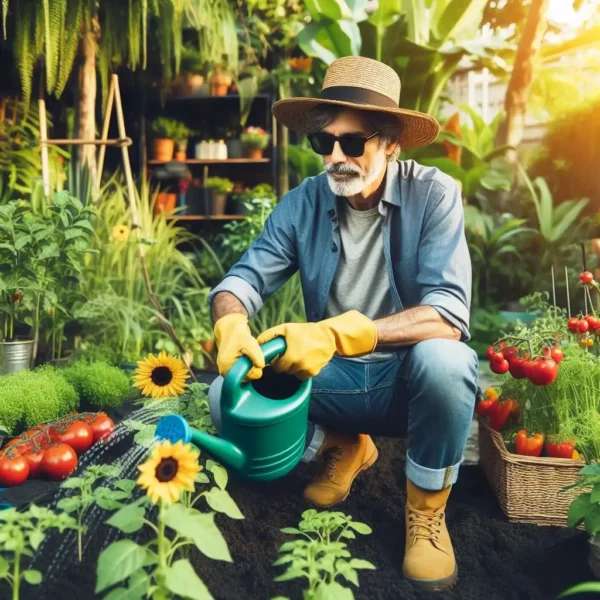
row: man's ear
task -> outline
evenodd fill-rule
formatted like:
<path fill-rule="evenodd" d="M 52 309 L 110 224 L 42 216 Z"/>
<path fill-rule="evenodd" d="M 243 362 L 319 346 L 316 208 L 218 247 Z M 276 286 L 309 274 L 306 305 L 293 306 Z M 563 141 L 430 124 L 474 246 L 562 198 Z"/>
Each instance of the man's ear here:
<path fill-rule="evenodd" d="M 387 157 L 391 157 L 394 154 L 399 154 L 400 152 L 400 147 L 397 141 L 394 141 L 387 144 L 386 147 L 385 153 Z"/>

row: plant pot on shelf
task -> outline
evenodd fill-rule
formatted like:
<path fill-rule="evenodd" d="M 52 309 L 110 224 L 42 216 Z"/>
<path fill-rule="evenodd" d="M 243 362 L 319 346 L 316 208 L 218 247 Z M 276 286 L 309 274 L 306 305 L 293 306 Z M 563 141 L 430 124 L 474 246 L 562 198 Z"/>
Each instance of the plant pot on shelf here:
<path fill-rule="evenodd" d="M 169 213 L 174 211 L 176 207 L 177 195 L 176 193 L 168 192 L 159 192 L 157 196 L 156 201 L 154 207 L 154 216 L 162 212 L 166 212 Z"/>
<path fill-rule="evenodd" d="M 241 142 L 241 140 L 237 139 L 230 139 L 226 141 L 228 158 L 243 158 L 243 148 Z"/>
<path fill-rule="evenodd" d="M 189 96 L 195 96 L 199 95 L 199 92 L 204 83 L 204 76 L 199 74 L 191 73 L 185 73 L 183 76 L 185 94 Z"/>
<path fill-rule="evenodd" d="M 173 158 L 175 146 L 175 142 L 173 139 L 165 138 L 155 138 L 153 141 L 153 152 L 154 160 L 162 162 L 170 162 Z"/>
<path fill-rule="evenodd" d="M 4 341 L 0 342 L 0 374 L 6 374 L 19 372 L 31 368 L 33 357 L 34 340 L 28 339 L 17 339 L 13 341 Z"/>
<path fill-rule="evenodd" d="M 244 152 L 246 157 L 253 160 L 258 160 L 263 159 L 264 153 L 263 148 L 253 147 L 245 147 Z"/>
<path fill-rule="evenodd" d="M 226 96 L 231 85 L 232 81 L 232 77 L 224 73 L 216 72 L 210 79 L 210 94 L 213 96 Z"/>
<path fill-rule="evenodd" d="M 212 201 L 210 208 L 210 215 L 224 215 L 227 202 L 228 194 L 216 192 L 213 196 Z"/>

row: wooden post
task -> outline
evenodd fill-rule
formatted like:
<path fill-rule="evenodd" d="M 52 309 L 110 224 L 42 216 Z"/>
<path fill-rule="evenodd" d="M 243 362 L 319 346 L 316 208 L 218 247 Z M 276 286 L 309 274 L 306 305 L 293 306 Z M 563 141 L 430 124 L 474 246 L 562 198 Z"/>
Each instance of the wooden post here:
<path fill-rule="evenodd" d="M 48 139 L 47 126 L 47 120 L 44 100 L 40 99 L 38 101 L 40 125 L 40 138 L 41 148 L 42 170 L 42 176 L 44 188 L 44 192 L 47 198 L 50 194 L 50 183 L 49 162 L 48 147 L 47 143 Z"/>

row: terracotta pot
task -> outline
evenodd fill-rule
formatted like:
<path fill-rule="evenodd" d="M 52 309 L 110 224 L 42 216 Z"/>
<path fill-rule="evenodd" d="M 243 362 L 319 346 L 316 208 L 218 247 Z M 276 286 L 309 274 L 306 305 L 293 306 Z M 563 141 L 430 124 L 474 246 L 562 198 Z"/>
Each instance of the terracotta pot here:
<path fill-rule="evenodd" d="M 153 151 L 154 159 L 158 161 L 167 162 L 172 160 L 173 158 L 175 146 L 175 142 L 173 139 L 165 138 L 157 138 L 153 140 Z"/>
<path fill-rule="evenodd" d="M 191 73 L 186 73 L 184 76 L 184 89 L 186 94 L 192 96 L 197 94 L 204 83 L 204 76 L 202 75 Z"/>
<path fill-rule="evenodd" d="M 187 161 L 186 160 L 186 152 L 184 151 L 177 151 L 175 154 L 175 160 L 183 162 Z"/>
<path fill-rule="evenodd" d="M 214 349 L 214 340 L 205 340 L 200 342 L 200 344 L 203 350 L 208 353 L 212 353 Z"/>
<path fill-rule="evenodd" d="M 172 212 L 175 210 L 177 197 L 176 193 L 166 192 L 159 192 L 157 196 L 156 202 L 154 208 L 154 215 L 158 214 L 161 212 Z"/>
<path fill-rule="evenodd" d="M 210 215 L 221 215 L 225 214 L 225 209 L 227 201 L 228 194 L 222 193 L 215 193 L 212 199 L 212 202 L 210 208 Z"/>
<path fill-rule="evenodd" d="M 210 77 L 210 91 L 211 95 L 216 96 L 223 96 L 227 95 L 228 90 L 232 83 L 232 79 L 230 76 L 218 73 Z"/>
<path fill-rule="evenodd" d="M 254 160 L 258 160 L 263 158 L 264 154 L 264 150 L 261 148 L 247 148 L 245 149 L 246 157 Z"/>

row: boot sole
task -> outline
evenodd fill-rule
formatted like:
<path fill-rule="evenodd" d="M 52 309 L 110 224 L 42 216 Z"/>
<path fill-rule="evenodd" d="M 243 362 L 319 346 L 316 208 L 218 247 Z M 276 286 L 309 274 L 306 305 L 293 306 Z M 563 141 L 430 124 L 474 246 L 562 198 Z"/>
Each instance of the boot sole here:
<path fill-rule="evenodd" d="M 313 505 L 322 508 L 327 508 L 335 506 L 345 501 L 349 495 L 354 481 L 357 476 L 363 471 L 368 469 L 377 461 L 378 457 L 378 450 L 376 446 L 374 446 L 374 451 L 367 461 L 363 463 L 359 469 L 352 475 L 346 494 L 342 498 L 337 501 L 333 503 L 327 504 L 319 504 L 309 501 L 308 502 Z"/>
<path fill-rule="evenodd" d="M 419 580 L 408 578 L 406 579 L 421 591 L 436 592 L 445 591 L 455 586 L 458 580 L 458 570 L 456 566 L 454 573 L 450 576 L 446 578 L 433 580 Z"/>

